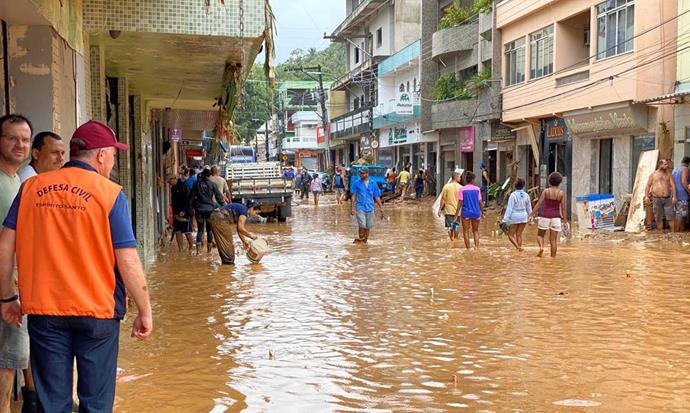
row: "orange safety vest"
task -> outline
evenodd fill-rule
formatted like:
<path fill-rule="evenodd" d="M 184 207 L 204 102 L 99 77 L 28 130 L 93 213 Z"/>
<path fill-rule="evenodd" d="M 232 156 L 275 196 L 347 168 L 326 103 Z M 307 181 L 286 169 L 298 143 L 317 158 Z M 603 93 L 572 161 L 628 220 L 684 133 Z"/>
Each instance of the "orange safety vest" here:
<path fill-rule="evenodd" d="M 102 319 L 123 318 L 125 310 L 125 294 L 124 285 L 117 271 L 114 250 L 112 244 L 109 217 L 110 212 L 122 188 L 96 172 L 76 167 L 68 167 L 29 178 L 23 185 L 18 212 L 16 234 L 16 248 L 19 288 L 23 314 L 62 316 L 87 316 Z"/>

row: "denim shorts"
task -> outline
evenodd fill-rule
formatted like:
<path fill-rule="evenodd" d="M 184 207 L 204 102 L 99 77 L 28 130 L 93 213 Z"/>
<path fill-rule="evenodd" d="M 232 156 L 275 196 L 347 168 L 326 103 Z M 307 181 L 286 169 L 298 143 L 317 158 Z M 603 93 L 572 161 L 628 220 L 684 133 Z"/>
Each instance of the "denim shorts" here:
<path fill-rule="evenodd" d="M 359 228 L 366 229 L 372 229 L 374 225 L 375 217 L 374 212 L 367 212 L 357 210 L 356 215 Z"/>
<path fill-rule="evenodd" d="M 8 324 L 0 320 L 0 369 L 24 369 L 28 368 L 29 358 L 29 338 L 27 328 L 27 321 L 26 316 L 24 316 L 20 327 Z"/>

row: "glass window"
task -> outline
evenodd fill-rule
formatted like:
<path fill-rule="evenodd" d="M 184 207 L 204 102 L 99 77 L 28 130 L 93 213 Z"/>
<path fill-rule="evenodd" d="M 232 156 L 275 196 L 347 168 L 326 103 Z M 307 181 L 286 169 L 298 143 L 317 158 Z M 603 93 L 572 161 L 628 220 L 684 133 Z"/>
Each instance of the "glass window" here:
<path fill-rule="evenodd" d="M 505 57 L 506 67 L 505 82 L 507 86 L 523 82 L 525 79 L 525 39 L 521 38 L 509 43 L 505 44 Z"/>
<path fill-rule="evenodd" d="M 634 24 L 634 0 L 609 0 L 597 6 L 597 58 L 600 59 L 617 55 L 631 51 L 633 48 Z"/>
<path fill-rule="evenodd" d="M 355 47 L 354 55 L 355 63 L 356 64 L 358 64 L 360 60 L 360 51 L 358 47 Z"/>
<path fill-rule="evenodd" d="M 600 146 L 599 157 L 599 194 L 613 194 L 612 177 L 613 173 L 612 169 L 613 157 L 613 139 L 603 139 L 599 141 Z"/>
<path fill-rule="evenodd" d="M 376 34 L 376 42 L 377 46 L 375 47 L 379 48 L 382 47 L 383 41 L 382 28 L 378 28 Z"/>
<path fill-rule="evenodd" d="M 554 30 L 553 25 L 547 27 L 531 34 L 530 35 L 530 78 L 533 79 L 549 75 L 549 74 L 553 73 L 553 34 Z"/>

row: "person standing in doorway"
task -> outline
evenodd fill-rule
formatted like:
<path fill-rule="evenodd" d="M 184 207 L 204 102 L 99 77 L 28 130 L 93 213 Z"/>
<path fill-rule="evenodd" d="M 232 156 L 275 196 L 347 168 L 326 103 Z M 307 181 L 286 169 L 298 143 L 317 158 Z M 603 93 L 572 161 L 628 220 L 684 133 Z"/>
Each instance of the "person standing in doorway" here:
<path fill-rule="evenodd" d="M 31 359 L 39 412 L 65 412 L 72 411 L 73 369 L 75 357 L 79 378 L 77 386 L 80 412 L 111 412 L 114 402 L 120 323 L 126 312 L 126 292 L 133 299 L 139 312 L 133 322 L 132 337 L 145 340 L 152 333 L 153 324 L 147 284 L 138 253 L 128 209 L 128 201 L 121 187 L 108 179 L 115 163 L 117 150 L 127 150 L 128 146 L 118 142 L 113 131 L 104 123 L 90 120 L 75 131 L 70 142 L 70 161 L 61 169 L 41 174 L 27 180 L 13 202 L 0 233 L 0 295 L 3 299 L 1 311 L 4 322 L 13 325 L 27 325 L 31 344 Z M 13 274 L 15 252 L 17 265 L 19 298 Z M 27 323 L 22 322 L 22 314 L 28 314 Z M 40 260 L 35 254 L 40 250 Z"/>
<path fill-rule="evenodd" d="M 484 206 L 488 208 L 489 202 L 489 198 L 488 189 L 491 184 L 489 173 L 484 162 L 482 160 L 480 163 L 482 183 L 481 190 L 483 196 L 484 202 Z"/>
<path fill-rule="evenodd" d="M 28 158 L 33 130 L 30 121 L 22 115 L 12 114 L 0 118 L 0 219 L 4 220 L 21 185 L 21 180 L 17 173 L 21 165 Z M 0 322 L 0 375 L 0 412 L 10 412 L 11 395 L 15 376 L 17 370 L 23 370 L 29 382 L 26 388 L 21 390 L 26 399 L 24 408 L 28 408 L 35 403 L 35 395 L 29 371 L 29 339 L 25 316 L 20 324 Z M 0 301 L 4 307 L 14 300 L 7 301 L 12 296 L 8 291 L 7 295 L 0 295 Z M 9 256 L 8 261 L 13 270 L 13 257 Z"/>
<path fill-rule="evenodd" d="M 566 212 L 567 210 L 565 193 L 559 188 L 563 178 L 559 172 L 554 172 L 549 175 L 548 180 L 550 187 L 543 191 L 533 211 L 530 215 L 530 219 L 534 218 L 535 213 L 539 212 L 538 219 L 538 236 L 537 236 L 539 248 L 538 257 L 542 257 L 544 250 L 544 240 L 546 232 L 549 232 L 550 251 L 551 257 L 555 257 L 557 253 L 558 241 L 558 237 L 562 229 L 563 225 L 568 225 Z"/>
<path fill-rule="evenodd" d="M 398 181 L 401 192 L 401 199 L 403 199 L 403 201 L 406 196 L 409 185 L 410 179 L 410 174 L 407 170 L 406 168 L 403 168 L 398 176 Z"/>
<path fill-rule="evenodd" d="M 470 249 L 469 233 L 472 232 L 475 248 L 479 249 L 479 227 L 480 221 L 484 216 L 484 212 L 482 204 L 482 196 L 480 188 L 474 185 L 475 177 L 474 173 L 470 171 L 465 171 L 465 180 L 466 184 L 458 191 L 458 206 L 454 218 L 454 222 L 457 222 L 459 216 L 462 220 L 462 225 L 463 237 L 466 248 Z"/>
<path fill-rule="evenodd" d="M 664 218 L 674 230 L 673 220 L 675 219 L 674 206 L 677 202 L 677 194 L 673 177 L 669 170 L 669 162 L 666 158 L 659 161 L 657 169 L 649 178 L 645 191 L 647 202 L 652 204 L 654 213 L 657 230 L 663 232 L 664 228 Z"/>
<path fill-rule="evenodd" d="M 206 169 L 199 174 L 198 179 L 193 188 L 191 194 L 192 203 L 197 224 L 197 235 L 196 240 L 197 254 L 201 253 L 201 248 L 203 244 L 203 236 L 205 231 L 207 236 L 206 240 L 207 254 L 211 252 L 213 237 L 212 230 L 208 220 L 216 205 L 214 199 L 218 205 L 225 205 L 223 196 L 217 186 L 209 179 L 210 175 L 210 170 Z"/>
<path fill-rule="evenodd" d="M 522 244 L 523 246 L 522 235 L 529 220 L 529 215 L 532 213 L 531 200 L 528 194 L 524 191 L 525 181 L 523 178 L 517 178 L 515 185 L 515 190 L 510 196 L 502 221 L 509 225 L 508 232 L 508 238 L 518 251 L 523 251 Z"/>
<path fill-rule="evenodd" d="M 462 186 L 460 184 L 461 175 L 459 171 L 455 171 L 452 176 L 452 181 L 444 186 L 441 193 L 440 206 L 438 216 L 445 215 L 445 227 L 448 228 L 448 234 L 451 242 L 457 240 L 459 235 L 459 224 L 455 219 L 455 215 L 458 209 L 458 193 Z"/>
<path fill-rule="evenodd" d="M 317 173 L 313 173 L 312 180 L 310 185 L 310 189 L 314 197 L 314 206 L 318 206 L 320 195 L 323 191 L 323 186 L 322 182 Z"/>
<path fill-rule="evenodd" d="M 64 143 L 61 137 L 57 134 L 53 132 L 42 132 L 37 134 L 34 138 L 31 149 L 31 160 L 29 164 L 18 170 L 17 174 L 23 183 L 28 178 L 44 172 L 47 172 L 61 168 L 64 163 L 65 153 Z"/>
<path fill-rule="evenodd" d="M 690 199 L 690 187 L 688 177 L 689 173 L 688 166 L 690 163 L 690 157 L 685 156 L 681 161 L 681 165 L 673 170 L 672 174 L 675 188 L 677 201 L 674 206 L 675 218 L 675 224 L 674 231 L 678 232 L 685 231 L 685 222 L 688 216 L 688 202 Z"/>
<path fill-rule="evenodd" d="M 370 231 L 373 228 L 375 219 L 374 211 L 375 205 L 379 205 L 381 219 L 384 219 L 383 207 L 380 190 L 375 182 L 369 180 L 369 172 L 368 168 L 364 167 L 359 169 L 359 174 L 360 180 L 356 181 L 350 189 L 351 195 L 351 214 L 357 218 L 358 228 L 358 236 L 353 243 L 367 243 Z"/>

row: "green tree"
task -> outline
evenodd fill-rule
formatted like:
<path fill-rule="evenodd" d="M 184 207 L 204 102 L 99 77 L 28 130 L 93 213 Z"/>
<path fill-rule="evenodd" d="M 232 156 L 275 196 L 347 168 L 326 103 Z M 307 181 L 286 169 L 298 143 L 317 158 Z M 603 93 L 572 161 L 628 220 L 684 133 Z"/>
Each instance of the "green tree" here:
<path fill-rule="evenodd" d="M 252 68 L 245 84 L 243 102 L 240 108 L 236 111 L 235 118 L 235 132 L 240 141 L 246 144 L 251 144 L 254 140 L 256 135 L 256 131 L 270 119 L 272 113 L 273 97 L 265 77 L 262 65 L 255 64 Z"/>

